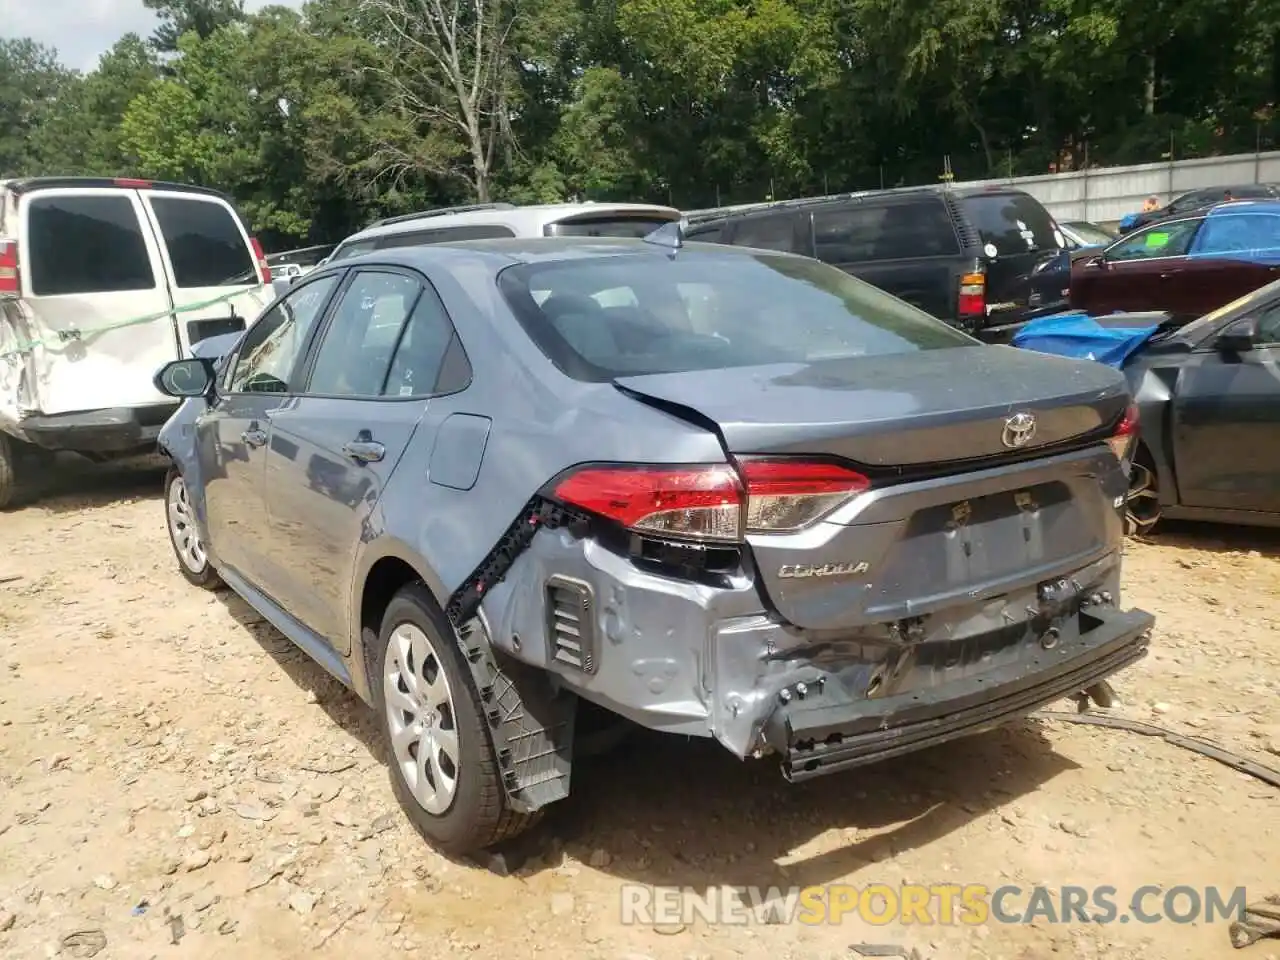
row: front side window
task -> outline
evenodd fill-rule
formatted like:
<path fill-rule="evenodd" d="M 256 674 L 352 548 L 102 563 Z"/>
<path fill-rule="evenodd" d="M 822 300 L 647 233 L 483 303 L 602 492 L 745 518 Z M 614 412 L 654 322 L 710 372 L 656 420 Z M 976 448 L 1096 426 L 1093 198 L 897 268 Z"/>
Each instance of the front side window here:
<path fill-rule="evenodd" d="M 579 380 L 606 381 L 615 377 L 892 354 L 975 344 L 975 340 L 873 286 L 817 261 L 769 255 L 685 251 L 674 259 L 640 254 L 511 266 L 500 274 L 499 287 L 529 336 L 560 369 Z"/>
<path fill-rule="evenodd" d="M 319 346 L 307 389 L 310 394 L 345 397 L 376 397 L 381 395 L 404 324 L 423 289 L 417 281 L 399 273 L 364 270 L 358 272 L 341 297 Z"/>
<path fill-rule="evenodd" d="M 329 262 L 350 258 L 372 251 L 375 247 L 375 240 L 371 239 L 367 240 L 357 241 L 340 246 L 331 256 Z"/>
<path fill-rule="evenodd" d="M 200 288 L 236 284 L 256 283 L 258 279 L 256 264 L 246 238 L 232 211 L 225 205 L 213 200 L 194 199 L 189 197 L 153 195 L 149 200 L 167 249 L 177 288 Z"/>
<path fill-rule="evenodd" d="M 1198 229 L 1203 221 L 1198 219 L 1158 223 L 1128 236 L 1104 251 L 1106 259 L 1112 261 L 1127 261 L 1185 256 Z"/>
<path fill-rule="evenodd" d="M 1269 345 L 1280 344 L 1280 304 L 1276 304 L 1260 313 L 1258 320 L 1258 337 L 1259 343 Z"/>
<path fill-rule="evenodd" d="M 156 279 L 135 207 L 130 194 L 121 192 L 112 194 L 65 196 L 37 196 L 29 202 L 27 217 L 27 245 L 25 256 L 29 265 L 32 293 L 37 296 L 53 296 L 152 290 L 156 288 Z"/>
<path fill-rule="evenodd" d="M 284 393 L 289 391 L 289 381 L 295 365 L 337 282 L 337 276 L 331 275 L 310 282 L 290 293 L 260 318 L 246 334 L 238 350 L 234 368 L 227 384 L 228 393 Z"/>

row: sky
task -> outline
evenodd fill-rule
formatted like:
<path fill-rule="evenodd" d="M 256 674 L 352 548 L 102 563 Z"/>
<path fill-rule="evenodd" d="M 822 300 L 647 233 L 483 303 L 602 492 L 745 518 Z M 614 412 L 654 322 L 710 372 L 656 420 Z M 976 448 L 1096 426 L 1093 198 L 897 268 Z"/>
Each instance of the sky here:
<path fill-rule="evenodd" d="M 126 33 L 135 32 L 146 38 L 155 29 L 155 16 L 143 6 L 142 0 L 0 0 L 0 36 L 7 38 L 29 37 L 46 46 L 56 48 L 60 59 L 66 66 L 85 71 L 93 69 L 101 55 Z M 272 2 L 300 8 L 302 0 L 247 0 L 246 8 L 251 11 L 260 9 Z"/>

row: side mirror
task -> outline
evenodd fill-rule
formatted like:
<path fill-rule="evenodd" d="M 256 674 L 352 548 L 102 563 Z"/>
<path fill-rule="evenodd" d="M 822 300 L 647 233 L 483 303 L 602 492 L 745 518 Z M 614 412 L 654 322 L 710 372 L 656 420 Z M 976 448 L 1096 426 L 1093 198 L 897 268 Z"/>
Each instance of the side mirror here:
<path fill-rule="evenodd" d="M 1244 316 L 1230 323 L 1222 330 L 1215 342 L 1215 346 L 1223 352 L 1236 353 L 1248 352 L 1254 348 L 1258 341 L 1259 335 L 1257 318 L 1252 316 Z"/>
<path fill-rule="evenodd" d="M 205 357 L 171 361 L 160 368 L 153 380 L 156 390 L 168 396 L 179 398 L 206 397 L 210 395 L 216 380 L 216 371 L 214 363 Z"/>
<path fill-rule="evenodd" d="M 272 284 L 273 295 L 279 297 L 289 292 L 294 281 L 285 277 L 273 277 Z"/>

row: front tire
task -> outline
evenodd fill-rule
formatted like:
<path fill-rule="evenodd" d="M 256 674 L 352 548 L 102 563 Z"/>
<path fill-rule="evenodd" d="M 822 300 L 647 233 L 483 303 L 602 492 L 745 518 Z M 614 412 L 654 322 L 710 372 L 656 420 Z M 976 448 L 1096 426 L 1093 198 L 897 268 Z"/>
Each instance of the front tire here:
<path fill-rule="evenodd" d="M 171 467 L 165 477 L 165 506 L 168 532 L 180 572 L 189 583 L 202 588 L 212 590 L 221 586 L 222 582 L 210 561 L 197 522 L 184 477 L 176 467 Z"/>
<path fill-rule="evenodd" d="M 428 842 L 445 854 L 460 856 L 474 853 L 520 834 L 537 820 L 537 814 L 524 815 L 510 809 L 478 693 L 452 627 L 424 585 L 415 582 L 399 590 L 387 608 L 378 637 L 370 680 L 386 743 L 393 791 L 412 824 Z"/>
<path fill-rule="evenodd" d="M 1125 503 L 1125 517 L 1126 533 L 1132 536 L 1143 537 L 1152 532 L 1162 519 L 1162 506 L 1159 499 L 1158 476 L 1153 460 L 1145 447 L 1140 447 L 1135 453 L 1130 468 L 1130 480 Z"/>

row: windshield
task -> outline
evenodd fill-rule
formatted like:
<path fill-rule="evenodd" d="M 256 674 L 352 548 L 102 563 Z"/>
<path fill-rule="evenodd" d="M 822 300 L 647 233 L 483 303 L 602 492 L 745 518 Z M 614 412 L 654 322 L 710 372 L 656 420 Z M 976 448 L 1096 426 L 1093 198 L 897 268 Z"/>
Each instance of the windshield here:
<path fill-rule="evenodd" d="M 978 231 L 984 248 L 993 248 L 996 253 L 986 250 L 988 256 L 1008 256 L 1061 248 L 1050 216 L 1043 206 L 1027 193 L 1009 193 L 977 194 L 961 198 L 960 204 Z"/>
<path fill-rule="evenodd" d="M 893 354 L 976 344 L 971 338 L 873 286 L 817 261 L 765 254 L 706 254 L 687 251 L 673 258 L 663 255 L 626 255 L 512 266 L 500 273 L 499 288 L 531 338 L 562 371 L 578 379 L 604 382 L 614 377 Z"/>
<path fill-rule="evenodd" d="M 1097 226 L 1086 222 L 1071 222 L 1063 225 L 1079 238 L 1084 245 L 1106 245 L 1111 243 L 1115 238 Z"/>

